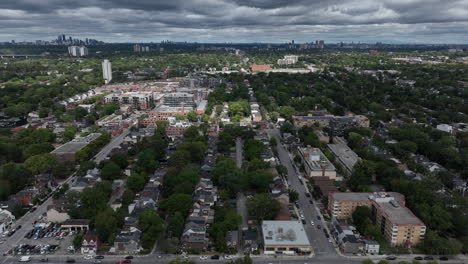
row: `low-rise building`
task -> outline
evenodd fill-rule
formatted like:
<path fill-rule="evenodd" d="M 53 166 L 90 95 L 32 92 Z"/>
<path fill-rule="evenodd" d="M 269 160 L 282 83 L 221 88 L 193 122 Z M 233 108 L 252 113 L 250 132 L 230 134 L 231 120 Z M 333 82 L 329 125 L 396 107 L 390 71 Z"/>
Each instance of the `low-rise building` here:
<path fill-rule="evenodd" d="M 302 224 L 298 221 L 262 221 L 262 228 L 264 251 L 265 254 L 273 254 L 277 253 L 288 254 L 308 254 L 312 251 L 312 247 Z"/>
<path fill-rule="evenodd" d="M 89 232 L 83 236 L 81 243 L 81 254 L 91 255 L 95 255 L 96 254 L 99 247 L 99 240 L 97 234 Z"/>
<path fill-rule="evenodd" d="M 337 175 L 336 170 L 334 166 L 322 152 L 319 148 L 301 147 L 297 149 L 298 151 L 307 176 L 310 177 L 327 177 L 334 180 L 340 180 L 342 179 L 337 179 Z"/>
<path fill-rule="evenodd" d="M 69 142 L 66 143 L 60 146 L 51 152 L 51 154 L 53 154 L 64 160 L 74 160 L 75 156 L 75 153 L 83 148 L 93 141 L 101 136 L 101 133 L 92 133 L 84 137 L 78 137 Z"/>
<path fill-rule="evenodd" d="M 2 233 L 9 229 L 14 222 L 15 220 L 15 216 L 10 212 L 6 210 L 2 209 L 0 209 L 0 232 Z"/>
<path fill-rule="evenodd" d="M 365 249 L 365 253 L 369 255 L 375 255 L 379 254 L 380 248 L 380 246 L 378 242 L 373 240 L 364 240 Z"/>
<path fill-rule="evenodd" d="M 122 231 L 117 234 L 115 239 L 114 242 L 114 247 L 116 251 L 116 253 L 123 254 L 136 254 L 140 252 L 142 248 L 141 241 L 141 231 L 135 228 L 133 228 L 133 230 L 126 231 Z"/>
<path fill-rule="evenodd" d="M 329 149 L 335 157 L 335 162 L 340 165 L 343 170 L 343 173 L 349 176 L 352 174 L 354 166 L 360 159 L 358 155 L 352 150 L 348 146 L 346 143 L 340 143 L 336 144 L 328 144 Z"/>

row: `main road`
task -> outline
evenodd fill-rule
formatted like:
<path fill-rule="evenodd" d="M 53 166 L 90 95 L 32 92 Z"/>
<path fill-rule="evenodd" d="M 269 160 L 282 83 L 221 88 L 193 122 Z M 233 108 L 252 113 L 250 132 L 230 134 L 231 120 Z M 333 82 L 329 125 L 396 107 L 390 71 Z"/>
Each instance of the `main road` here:
<path fill-rule="evenodd" d="M 313 205 L 310 202 L 312 198 L 305 195 L 306 191 L 305 187 L 299 179 L 297 170 L 292 163 L 289 153 L 281 143 L 280 135 L 278 129 L 268 129 L 267 132 L 270 137 L 276 137 L 278 157 L 282 165 L 287 169 L 288 180 L 289 188 L 297 191 L 299 195 L 298 203 L 299 205 L 299 210 L 303 213 L 306 223 L 304 226 L 305 230 L 312 245 L 316 256 L 336 257 L 336 260 L 341 259 L 336 250 L 333 243 L 325 236 L 323 230 L 327 225 L 323 222 L 323 218 L 316 206 L 316 201 Z M 319 224 L 322 229 L 317 229 Z M 314 225 L 310 224 L 313 220 Z"/>

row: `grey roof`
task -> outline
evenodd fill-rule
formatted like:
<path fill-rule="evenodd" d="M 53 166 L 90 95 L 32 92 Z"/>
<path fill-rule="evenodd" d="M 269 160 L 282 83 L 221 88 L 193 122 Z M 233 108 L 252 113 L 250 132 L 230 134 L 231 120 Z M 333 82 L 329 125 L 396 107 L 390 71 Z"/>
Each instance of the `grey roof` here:
<path fill-rule="evenodd" d="M 328 146 L 331 151 L 347 168 L 347 169 L 352 170 L 354 166 L 360 159 L 358 155 L 348 147 L 348 145 L 342 143 L 340 144 L 328 144 Z"/>
<path fill-rule="evenodd" d="M 303 226 L 300 222 L 296 221 L 263 221 L 262 224 L 263 238 L 265 246 L 276 245 L 289 245 L 306 246 L 310 246 L 310 243 Z"/>
<path fill-rule="evenodd" d="M 393 204 L 389 202 L 381 202 L 383 203 L 378 203 L 378 204 L 388 219 L 394 224 L 400 225 L 411 224 L 417 224 L 424 225 L 424 223 L 411 212 L 407 207 L 403 206 L 396 206 Z"/>
<path fill-rule="evenodd" d="M 367 192 L 334 192 L 330 195 L 332 195 L 334 201 L 357 201 L 355 202 L 362 201 L 370 201 L 369 196 L 374 195 L 375 195 L 375 193 Z M 395 200 L 399 201 L 403 201 L 405 199 L 403 195 L 399 193 L 393 192 L 389 192 L 385 193 L 395 198 Z"/>

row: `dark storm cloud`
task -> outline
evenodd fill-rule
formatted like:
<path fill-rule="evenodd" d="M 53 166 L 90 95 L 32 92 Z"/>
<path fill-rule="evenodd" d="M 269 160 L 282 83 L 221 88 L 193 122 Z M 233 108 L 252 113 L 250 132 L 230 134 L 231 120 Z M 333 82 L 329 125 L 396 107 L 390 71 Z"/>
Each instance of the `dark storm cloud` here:
<path fill-rule="evenodd" d="M 13 38 L 20 40 L 49 39 L 60 33 L 64 33 L 79 37 L 93 37 L 107 41 L 157 41 L 165 39 L 196 41 L 222 41 L 249 42 L 253 41 L 282 42 L 292 39 L 302 42 L 323 39 L 334 41 L 343 40 L 417 42 L 467 42 L 466 26 L 468 25 L 468 0 L 232 0 L 79 0 L 21 0 L 13 1 L 0 1 L 0 40 L 9 40 Z"/>

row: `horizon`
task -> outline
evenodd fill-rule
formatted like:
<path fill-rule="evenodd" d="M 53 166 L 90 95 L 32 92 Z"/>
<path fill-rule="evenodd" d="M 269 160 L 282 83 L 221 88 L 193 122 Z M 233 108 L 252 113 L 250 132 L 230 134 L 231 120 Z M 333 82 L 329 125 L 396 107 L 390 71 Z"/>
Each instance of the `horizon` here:
<path fill-rule="evenodd" d="M 360 1 L 330 0 L 311 1 L 303 0 L 286 1 L 282 0 L 267 1 L 263 0 L 251 0 L 218 1 L 206 0 L 161 2 L 157 1 L 139 0 L 130 2 L 119 0 L 85 0 L 80 2 L 48 0 L 37 1 L 19 0 L 13 3 L 0 3 L 0 42 L 15 40 L 19 41 L 52 40 L 61 32 L 80 38 L 88 37 L 110 43 L 135 43 L 146 42 L 150 39 L 154 42 L 170 39 L 177 42 L 184 41 L 203 43 L 285 43 L 294 39 L 298 44 L 322 39 L 327 43 L 352 42 L 370 43 L 381 42 L 391 44 L 468 44 L 468 35 L 466 31 L 468 24 L 468 1 L 464 0 L 443 1 L 439 0 L 397 0 Z"/>

